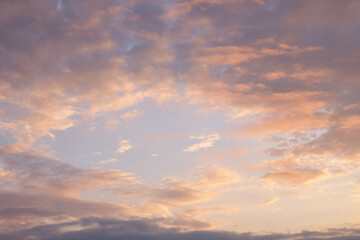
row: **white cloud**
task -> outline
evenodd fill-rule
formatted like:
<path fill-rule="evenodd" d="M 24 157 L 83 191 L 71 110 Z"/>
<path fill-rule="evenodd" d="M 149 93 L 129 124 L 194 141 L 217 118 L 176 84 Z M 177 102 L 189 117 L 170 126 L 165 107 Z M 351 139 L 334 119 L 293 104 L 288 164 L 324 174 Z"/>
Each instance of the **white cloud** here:
<path fill-rule="evenodd" d="M 119 146 L 116 152 L 121 153 L 123 153 L 131 149 L 132 149 L 132 144 L 131 146 L 129 140 L 123 139 L 118 142 Z"/>
<path fill-rule="evenodd" d="M 110 158 L 112 159 L 104 160 L 100 161 L 101 164 L 110 163 L 118 161 L 118 159 L 114 158 Z"/>
<path fill-rule="evenodd" d="M 216 133 L 213 134 L 197 136 L 190 136 L 190 139 L 193 139 L 200 140 L 200 142 L 192 145 L 187 148 L 182 151 L 184 152 L 195 152 L 200 150 L 201 149 L 206 149 L 212 147 L 215 141 L 220 139 L 219 135 Z"/>

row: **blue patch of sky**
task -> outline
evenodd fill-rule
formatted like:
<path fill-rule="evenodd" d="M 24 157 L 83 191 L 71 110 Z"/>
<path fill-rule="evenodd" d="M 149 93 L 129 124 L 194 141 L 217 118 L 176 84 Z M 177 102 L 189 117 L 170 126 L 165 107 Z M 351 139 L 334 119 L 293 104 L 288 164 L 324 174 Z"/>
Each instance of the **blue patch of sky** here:
<path fill-rule="evenodd" d="M 72 162 L 76 165 L 82 167 L 99 167 L 120 169 L 129 172 L 134 172 L 137 176 L 142 176 L 146 179 L 157 181 L 167 176 L 186 176 L 195 166 L 199 164 L 196 153 L 183 152 L 184 149 L 195 143 L 194 140 L 188 138 L 192 135 L 200 135 L 204 133 L 215 132 L 221 132 L 224 125 L 218 123 L 225 122 L 225 117 L 224 113 L 217 113 L 210 115 L 199 114 L 195 109 L 170 106 L 160 106 L 154 103 L 147 101 L 137 107 L 138 110 L 144 112 L 143 116 L 133 119 L 129 119 L 123 122 L 119 117 L 120 123 L 117 129 L 109 130 L 104 127 L 107 120 L 107 116 L 96 118 L 96 129 L 89 130 L 90 125 L 85 124 L 76 126 L 63 131 L 55 131 L 56 139 L 52 140 L 48 139 L 47 143 L 54 150 L 57 157 L 67 162 Z M 132 149 L 123 153 L 116 153 L 118 146 L 119 136 L 123 139 L 127 139 L 133 147 Z M 113 158 L 119 159 L 116 163 L 100 164 L 100 161 Z M 100 151 L 102 154 L 92 154 Z M 118 116 L 125 112 L 121 111 Z M 156 158 L 151 155 L 157 154 Z"/>
<path fill-rule="evenodd" d="M 126 53 L 127 53 L 133 49 L 135 47 L 142 44 L 144 42 L 138 39 L 133 35 L 132 34 L 128 34 L 129 41 L 127 42 L 126 49 Z"/>

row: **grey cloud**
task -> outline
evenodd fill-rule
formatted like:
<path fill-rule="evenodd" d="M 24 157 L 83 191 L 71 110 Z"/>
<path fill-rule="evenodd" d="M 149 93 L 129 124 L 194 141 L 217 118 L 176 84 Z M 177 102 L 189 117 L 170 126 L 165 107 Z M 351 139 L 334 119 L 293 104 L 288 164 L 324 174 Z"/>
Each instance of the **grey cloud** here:
<path fill-rule="evenodd" d="M 24 152 L 20 150 L 13 151 L 14 146 L 0 146 L 0 155 L 4 163 L 4 169 L 14 174 L 12 181 L 22 188 L 43 192 L 50 191 L 56 194 L 77 194 L 85 190 L 92 189 L 94 190 L 100 187 L 111 188 L 120 185 L 135 185 L 139 183 L 132 174 L 114 170 L 88 169 L 79 168 L 71 164 L 34 152 Z"/>
<path fill-rule="evenodd" d="M 46 210 L 36 208 L 26 207 L 8 207 L 10 208 L 5 208 L 0 210 L 0 217 L 3 218 L 8 218 L 16 216 L 48 216 L 52 215 L 52 213 Z"/>
<path fill-rule="evenodd" d="M 17 230 L 17 231 L 41 224 L 45 221 L 59 222 L 63 222 L 69 219 L 77 219 L 83 217 L 95 216 L 102 217 L 106 216 L 117 217 L 126 217 L 131 216 L 131 213 L 127 207 L 119 204 L 99 201 L 90 201 L 72 197 L 61 196 L 50 193 L 35 194 L 24 192 L 5 190 L 0 190 L 0 232 L 2 233 Z"/>
<path fill-rule="evenodd" d="M 130 210 L 127 206 L 121 204 L 108 202 L 86 200 L 77 196 L 82 192 L 88 190 L 95 191 L 99 189 L 113 189 L 130 185 L 137 185 L 138 183 L 131 174 L 115 170 L 87 169 L 83 169 L 50 157 L 42 155 L 36 152 L 24 152 L 14 146 L 2 146 L 0 149 L 0 155 L 3 167 L 9 175 L 1 184 L 0 193 L 0 232 L 8 231 L 14 228 L 21 229 L 36 225 L 46 220 L 49 221 L 61 222 L 65 219 L 71 218 L 76 219 L 80 217 L 93 216 L 128 216 L 132 214 Z"/>
<path fill-rule="evenodd" d="M 116 1 L 99 2 L 95 1 L 39 1 L 35 3 L 2 1 L 0 5 L 1 11 L 1 36 L 0 40 L 1 62 L 0 93 L 4 111 L 1 121 L 1 128 L 11 132 L 22 144 L 31 143 L 37 138 L 49 134 L 49 130 L 62 130 L 74 125 L 74 116 L 81 116 L 101 111 L 118 111 L 141 102 L 146 97 L 157 99 L 171 99 L 176 92 L 172 87 L 173 76 L 164 68 L 171 59 L 171 54 L 167 48 L 167 42 L 148 39 L 140 34 L 155 33 L 165 32 L 164 21 L 158 17 L 165 11 L 161 2 L 138 1 L 124 1 L 120 4 Z M 153 60 L 159 57 L 159 61 Z M 159 85 L 163 88 L 158 90 Z M 152 79 L 147 78 L 151 75 Z"/>
<path fill-rule="evenodd" d="M 309 143 L 299 144 L 293 148 L 274 149 L 281 155 L 293 154 L 300 155 L 329 153 L 338 158 L 351 158 L 355 161 L 359 153 L 357 127 L 353 126 L 347 129 L 341 127 L 342 122 L 351 117 L 359 117 L 359 79 L 359 47 L 357 43 L 359 38 L 359 17 L 356 13 L 360 6 L 357 1 L 348 0 L 343 2 L 333 1 L 303 1 L 299 2 L 277 1 L 266 1 L 262 4 L 233 2 L 221 5 L 215 5 L 208 3 L 200 3 L 192 8 L 188 15 L 195 18 L 199 15 L 208 20 L 212 26 L 218 26 L 210 29 L 204 28 L 198 38 L 207 34 L 211 35 L 207 40 L 207 46 L 214 47 L 227 45 L 252 47 L 264 40 L 259 46 L 265 47 L 272 43 L 285 43 L 293 46 L 304 47 L 314 46 L 323 48 L 318 51 L 311 51 L 296 55 L 272 55 L 259 58 L 252 58 L 236 65 L 244 72 L 238 73 L 225 64 L 213 67 L 201 68 L 197 65 L 189 67 L 190 75 L 200 78 L 195 91 L 200 89 L 199 99 L 192 101 L 196 104 L 210 104 L 243 108 L 262 107 L 265 115 L 259 115 L 258 119 L 264 118 L 258 125 L 250 123 L 252 130 L 263 127 L 270 131 L 259 132 L 263 134 L 301 130 L 327 129 L 325 133 L 313 138 Z M 263 73 L 282 72 L 283 76 L 275 78 L 270 81 L 263 78 Z M 212 73 L 214 68 L 225 67 L 223 72 L 217 76 Z M 235 90 L 239 83 L 248 86 L 248 91 Z M 284 129 L 284 123 L 289 120 L 289 129 Z M 224 85 L 215 85 L 215 81 L 221 81 Z M 296 101 L 296 94 L 304 97 Z M 307 121 L 318 123 L 306 125 Z M 237 10 L 246 12 L 239 15 Z M 234 35 L 230 35 L 230 30 L 235 31 Z M 296 119 L 304 119 L 296 123 Z M 252 87 L 258 84 L 262 87 Z M 195 96 L 189 95 L 190 100 Z M 222 32 L 229 28 L 229 32 Z M 223 40 L 217 39 L 226 36 Z"/>
<path fill-rule="evenodd" d="M 276 240 L 280 239 L 289 240 L 310 240 L 315 239 L 338 240 L 336 239 L 354 240 L 359 238 L 360 232 L 358 229 L 330 229 L 326 232 L 304 231 L 300 233 L 290 234 L 277 234 L 273 233 L 262 235 L 257 235 L 250 233 L 239 233 L 220 231 L 202 231 L 180 232 L 175 228 L 164 228 L 157 226 L 156 221 L 148 221 L 144 219 L 133 220 L 127 221 L 123 220 L 92 218 L 86 218 L 79 221 L 59 224 L 39 226 L 21 231 L 0 235 L 0 239 L 9 240 L 15 239 L 20 240 L 27 239 L 27 237 L 38 240 L 60 240 L 64 239 L 71 240 L 75 239 L 100 240 L 130 239 L 134 240 L 151 239 L 183 239 L 187 240 L 200 239 L 219 240 L 217 239 L 238 240 Z M 83 230 L 62 232 L 61 229 L 70 226 L 76 226 L 87 227 Z"/>
<path fill-rule="evenodd" d="M 138 103 L 152 94 L 139 91 L 140 87 L 152 91 L 160 86 L 163 79 L 182 82 L 202 89 L 203 104 L 221 94 L 222 101 L 214 101 L 229 107 L 245 108 L 253 106 L 264 107 L 269 119 L 295 117 L 300 114 L 305 118 L 330 118 L 314 110 L 339 109 L 328 114 L 334 119 L 348 114 L 338 108 L 357 103 L 357 94 L 358 56 L 356 52 L 360 50 L 356 40 L 359 38 L 357 10 L 360 6 L 356 1 L 347 0 L 340 3 L 336 1 L 303 1 L 299 2 L 277 1 L 265 1 L 263 5 L 252 1 L 176 1 L 172 2 L 160 1 L 108 1 L 100 3 L 96 1 L 70 1 L 52 2 L 40 1 L 35 4 L 23 2 L 11 3 L 3 0 L 2 32 L 0 42 L 4 58 L 2 68 L 4 87 L 3 96 L 6 105 L 2 128 L 19 131 L 21 124 L 28 124 L 42 136 L 52 129 L 64 129 L 74 124 L 73 117 L 77 114 L 83 114 L 89 106 L 94 112 L 103 110 L 116 111 Z M 205 66 L 190 60 L 195 56 L 201 55 L 204 50 L 222 46 L 254 47 L 253 55 L 266 48 L 275 52 L 279 43 L 301 48 L 321 46 L 322 50 L 305 52 L 301 54 L 275 54 L 249 59 L 232 66 L 225 64 L 218 66 Z M 302 112 L 296 108 L 291 114 L 283 109 L 296 106 L 298 101 L 282 101 L 278 98 L 271 99 L 276 94 L 294 94 L 303 94 L 313 93 L 312 97 L 303 97 L 307 101 L 322 103 L 321 107 Z M 275 71 L 284 72 L 284 76 L 269 82 L 262 75 Z M 314 73 L 323 71 L 333 71 L 322 77 L 314 75 L 301 78 L 295 72 Z M 239 84 L 250 86 L 249 92 L 234 91 Z M 228 88 L 212 87 L 212 83 L 221 80 Z M 178 15 L 168 16 L 170 10 L 180 11 Z M 45 93 L 33 94 L 40 89 L 47 89 Z M 54 116 L 56 112 L 64 112 L 63 117 Z M 247 69 L 239 75 L 236 68 Z M 324 127 L 313 124 L 307 128 Z M 74 96 L 78 99 L 74 102 L 69 99 Z M 134 85 L 126 90 L 129 82 Z M 359 115 L 357 110 L 351 114 Z M 123 99 L 119 93 L 125 93 Z M 274 41 L 266 43 L 265 39 Z M 24 14 L 30 9 L 30 14 Z M 34 124 L 41 120 L 41 124 Z"/>

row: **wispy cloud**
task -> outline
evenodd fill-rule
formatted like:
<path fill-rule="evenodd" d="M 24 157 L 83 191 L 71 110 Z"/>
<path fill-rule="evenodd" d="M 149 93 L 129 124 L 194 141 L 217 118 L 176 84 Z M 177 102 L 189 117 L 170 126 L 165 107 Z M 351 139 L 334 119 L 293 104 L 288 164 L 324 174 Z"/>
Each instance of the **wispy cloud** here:
<path fill-rule="evenodd" d="M 112 159 L 104 160 L 100 161 L 101 164 L 110 163 L 116 162 L 119 160 L 115 158 L 110 158 Z"/>
<path fill-rule="evenodd" d="M 320 180 L 326 177 L 327 175 L 324 171 L 320 170 L 309 170 L 303 169 L 305 170 L 291 171 L 280 171 L 266 174 L 263 178 L 266 179 L 270 180 L 277 181 L 284 184 L 296 186 L 296 185 L 300 186 L 311 182 Z"/>
<path fill-rule="evenodd" d="M 104 153 L 100 152 L 95 152 L 91 154 L 95 155 L 102 155 Z"/>
<path fill-rule="evenodd" d="M 278 202 L 279 198 L 273 198 L 266 200 L 260 203 L 260 205 L 271 205 L 277 202 Z"/>
<path fill-rule="evenodd" d="M 120 118 L 124 120 L 135 118 L 136 118 L 142 115 L 142 113 L 135 109 L 133 111 L 127 112 L 120 115 Z"/>
<path fill-rule="evenodd" d="M 130 145 L 130 141 L 125 139 L 120 139 L 122 140 L 119 140 L 118 144 L 118 148 L 116 152 L 119 153 L 123 153 L 133 148 L 131 144 Z"/>
<path fill-rule="evenodd" d="M 192 145 L 187 148 L 182 151 L 184 152 L 194 152 L 198 151 L 202 149 L 206 149 L 212 147 L 213 147 L 214 142 L 220 139 L 220 136 L 216 133 L 213 134 L 197 136 L 190 136 L 190 139 L 199 140 L 200 140 L 200 142 Z"/>

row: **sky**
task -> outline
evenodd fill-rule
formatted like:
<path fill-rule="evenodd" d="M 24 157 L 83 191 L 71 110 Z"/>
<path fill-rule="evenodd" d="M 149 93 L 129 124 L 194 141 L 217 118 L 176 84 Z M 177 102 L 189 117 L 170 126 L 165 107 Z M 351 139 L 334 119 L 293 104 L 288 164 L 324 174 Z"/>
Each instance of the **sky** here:
<path fill-rule="evenodd" d="M 2 0 L 0 7 L 0 240 L 152 240 L 221 240 L 293 240 L 330 239 L 352 240 L 360 238 L 360 14 L 360 1 L 354 0 L 130 0 L 49 0 L 23 1 Z"/>

